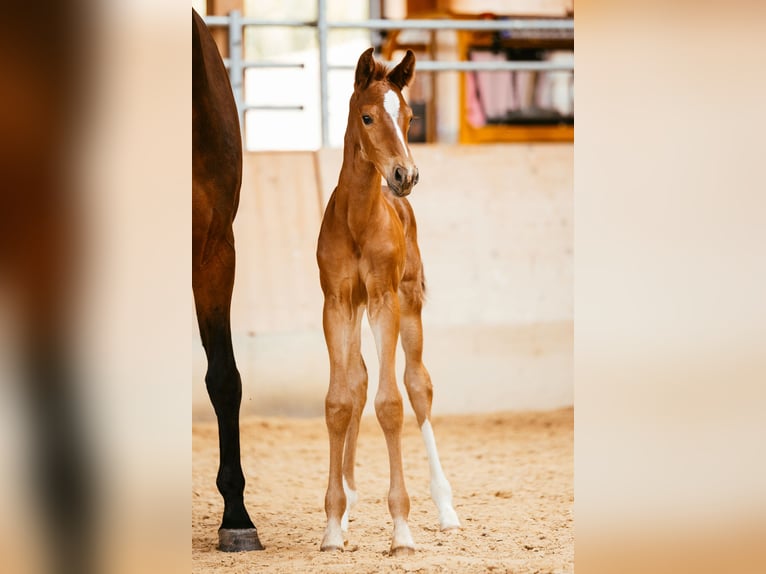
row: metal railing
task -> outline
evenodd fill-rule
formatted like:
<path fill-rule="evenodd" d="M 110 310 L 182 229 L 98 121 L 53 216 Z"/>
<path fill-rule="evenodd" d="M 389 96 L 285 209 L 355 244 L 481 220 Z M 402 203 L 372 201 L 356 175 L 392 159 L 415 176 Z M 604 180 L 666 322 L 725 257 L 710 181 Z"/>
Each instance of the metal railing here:
<path fill-rule="evenodd" d="M 303 105 L 246 105 L 243 87 L 244 71 L 249 68 L 304 68 L 304 63 L 262 62 L 243 60 L 243 30 L 245 26 L 261 27 L 316 28 L 318 36 L 319 81 L 320 91 L 321 137 L 322 147 L 329 146 L 328 74 L 330 70 L 346 70 L 355 68 L 352 64 L 331 65 L 328 61 L 328 31 L 340 29 L 397 30 L 512 31 L 551 31 L 574 32 L 574 23 L 571 18 L 553 19 L 527 19 L 515 18 L 491 20 L 414 19 L 404 20 L 372 19 L 352 22 L 331 22 L 327 20 L 326 0 L 317 0 L 317 20 L 274 20 L 243 17 L 239 11 L 231 11 L 228 16 L 208 16 L 203 19 L 209 27 L 228 27 L 229 56 L 224 62 L 229 71 L 232 88 L 239 113 L 243 134 L 245 130 L 244 114 L 248 110 L 303 110 Z M 574 67 L 572 62 L 530 61 L 419 61 L 417 67 L 419 71 L 427 72 L 512 71 L 572 71 Z"/>

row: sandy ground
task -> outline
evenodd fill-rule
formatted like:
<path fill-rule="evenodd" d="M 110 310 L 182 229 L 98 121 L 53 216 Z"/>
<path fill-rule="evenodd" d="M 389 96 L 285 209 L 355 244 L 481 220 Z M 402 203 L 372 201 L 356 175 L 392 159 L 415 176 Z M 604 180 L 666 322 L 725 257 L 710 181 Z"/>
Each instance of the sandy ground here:
<path fill-rule="evenodd" d="M 360 432 L 357 479 L 360 500 L 352 515 L 346 553 L 323 553 L 318 550 L 324 526 L 323 496 L 326 483 L 328 441 L 323 419 L 268 418 L 248 417 L 242 421 L 243 467 L 247 478 L 246 503 L 266 550 L 259 552 L 228 554 L 215 550 L 222 503 L 214 484 L 217 465 L 217 438 L 215 423 L 203 422 L 193 424 L 192 572 L 218 573 L 271 572 L 286 573 L 471 572 L 548 573 L 573 572 L 573 409 L 544 412 L 479 415 L 450 415 L 434 418 L 434 427 L 444 469 L 453 486 L 455 507 L 464 526 L 460 531 L 440 532 L 437 512 L 430 498 L 427 459 L 415 418 L 406 419 L 403 436 L 404 470 L 411 501 L 410 525 L 418 550 L 413 556 L 389 558 L 391 521 L 386 504 L 388 481 L 388 461 L 383 436 L 374 417 L 365 417 Z"/>

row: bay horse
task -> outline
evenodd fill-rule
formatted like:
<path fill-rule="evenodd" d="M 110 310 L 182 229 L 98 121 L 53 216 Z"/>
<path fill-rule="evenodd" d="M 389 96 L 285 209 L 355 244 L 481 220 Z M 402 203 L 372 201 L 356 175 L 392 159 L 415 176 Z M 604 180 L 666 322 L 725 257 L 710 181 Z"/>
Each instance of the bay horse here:
<path fill-rule="evenodd" d="M 219 549 L 223 551 L 263 550 L 257 531 L 244 505 L 245 480 L 240 459 L 239 411 L 242 391 L 241 380 L 235 361 L 231 336 L 230 312 L 235 270 L 235 246 L 232 226 L 238 207 L 242 173 L 242 143 L 238 115 L 227 72 L 212 36 L 200 16 L 193 9 L 192 48 L 193 77 L 192 144 L 192 283 L 198 324 L 208 363 L 205 382 L 217 419 L 219 434 L 219 466 L 216 483 L 224 501 L 224 512 L 219 532 Z"/>
<path fill-rule="evenodd" d="M 359 424 L 367 393 L 367 371 L 360 349 L 361 320 L 365 307 L 375 339 L 380 367 L 379 385 L 375 399 L 376 414 L 385 436 L 390 464 L 389 510 L 393 520 L 391 555 L 408 554 L 414 551 L 414 542 L 407 522 L 410 505 L 403 474 L 401 444 L 403 405 L 395 374 L 395 352 L 399 334 L 406 359 L 404 383 L 424 440 L 430 467 L 432 497 L 438 509 L 441 530 L 461 527 L 452 503 L 452 491 L 441 467 L 430 420 L 433 389 L 429 374 L 422 362 L 423 336 L 421 314 L 424 299 L 425 283 L 413 210 L 406 197 L 420 178 L 406 139 L 412 113 L 401 93 L 414 76 L 415 56 L 410 50 L 392 71 L 374 60 L 372 47 L 359 56 L 344 142 L 343 160 L 338 182 L 326 207 L 318 239 L 317 258 L 324 297 L 323 325 L 330 363 L 330 380 L 325 402 L 325 413 L 330 445 L 329 477 L 325 500 L 327 524 L 320 550 L 344 550 L 343 532 L 348 528 L 348 512 L 357 500 L 354 469 Z M 381 176 L 388 182 L 387 191 L 382 189 Z"/>

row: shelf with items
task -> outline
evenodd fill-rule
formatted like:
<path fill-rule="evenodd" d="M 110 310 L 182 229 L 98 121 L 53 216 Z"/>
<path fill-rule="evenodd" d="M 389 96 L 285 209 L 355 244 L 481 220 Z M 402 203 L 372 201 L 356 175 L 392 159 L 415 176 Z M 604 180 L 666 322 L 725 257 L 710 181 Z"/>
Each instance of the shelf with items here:
<path fill-rule="evenodd" d="M 574 141 L 573 88 L 573 71 L 513 71 L 491 72 L 480 71 L 460 74 L 460 113 L 459 142 L 464 143 L 535 141 Z M 458 53 L 461 60 L 485 61 L 490 60 L 510 60 L 527 61 L 544 60 L 564 62 L 573 60 L 574 40 L 572 31 L 519 30 L 511 32 L 480 32 L 458 31 Z"/>

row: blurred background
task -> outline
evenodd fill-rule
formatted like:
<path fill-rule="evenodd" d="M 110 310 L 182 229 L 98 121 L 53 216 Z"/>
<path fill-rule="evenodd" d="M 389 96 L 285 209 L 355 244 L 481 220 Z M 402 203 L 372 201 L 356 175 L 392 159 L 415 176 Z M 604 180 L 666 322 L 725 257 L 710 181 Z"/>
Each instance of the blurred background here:
<path fill-rule="evenodd" d="M 322 330 L 322 297 L 315 258 L 316 240 L 324 208 L 338 180 L 355 64 L 363 50 L 374 45 L 379 60 L 397 62 L 411 48 L 417 56 L 416 77 L 405 94 L 416 116 L 409 139 L 422 179 L 410 199 L 416 214 L 429 296 L 424 310 L 425 360 L 435 385 L 435 414 L 559 408 L 572 405 L 573 301 L 572 297 L 573 135 L 573 29 L 571 4 L 563 0 L 514 1 L 376 0 L 369 2 L 297 0 L 293 1 L 201 0 L 193 4 L 210 26 L 229 67 L 244 127 L 245 155 L 240 205 L 235 225 L 237 272 L 233 297 L 232 324 L 235 353 L 244 384 L 242 414 L 321 416 L 330 372 Z M 204 387 L 205 358 L 196 329 L 193 351 L 193 419 L 212 420 L 214 415 Z M 365 321 L 362 346 L 370 377 L 369 395 L 375 394 L 378 368 L 374 342 Z M 449 29 L 479 22 L 490 30 Z M 414 29 L 390 29 L 392 19 Z M 400 350 L 397 364 L 401 375 L 404 360 Z"/>
<path fill-rule="evenodd" d="M 72 552 L 99 559 L 105 572 L 189 572 L 190 405 L 207 404 L 191 394 L 203 389 L 196 330 L 191 310 L 189 221 L 190 66 L 188 2 L 39 1 L 13 4 L 0 21 L 2 177 L 2 297 L 0 301 L 0 426 L 0 570 L 10 572 L 57 571 L 47 556 Z M 765 572 L 766 460 L 762 457 L 766 398 L 766 327 L 762 158 L 766 83 L 759 73 L 766 42 L 764 5 L 752 2 L 581 2 L 577 4 L 578 66 L 578 141 L 575 160 L 561 171 L 575 174 L 576 328 L 574 373 L 576 382 L 575 509 L 577 572 Z M 82 401 L 77 425 L 100 487 L 93 503 L 102 520 L 98 540 L 78 545 L 33 511 L 41 501 L 30 478 L 30 444 L 35 426 L 55 432 L 42 413 L 30 413 L 19 378 L 19 298 L 7 261 L 36 261 L 15 232 L 40 238 L 37 210 L 20 219 L 9 207 L 20 197 L 8 176 L 38 174 L 43 151 L 82 167 L 80 185 L 62 195 L 82 207 L 77 228 L 85 237 L 83 248 L 63 275 L 79 284 L 79 295 L 63 298 L 75 318 L 67 338 L 83 374 L 73 385 Z M 572 155 L 571 143 L 501 142 L 459 147 L 462 114 L 435 125 L 446 157 L 455 181 L 466 177 L 462 194 L 499 192 L 502 186 L 482 187 L 480 177 L 499 166 L 514 171 L 548 149 Z M 427 185 L 441 175 L 426 165 L 429 150 L 414 146 L 424 179 L 412 196 L 421 226 L 435 225 L 422 205 L 455 201 L 438 188 L 427 201 Z M 424 230 L 422 241 L 432 295 L 426 310 L 445 323 L 456 316 L 435 311 L 450 282 L 439 285 L 438 248 Z M 310 335 L 317 356 L 316 393 L 323 393 L 327 375 L 322 336 Z M 264 389 L 271 377 L 248 374 L 241 339 L 236 350 L 246 384 Z M 321 122 L 305 152 L 319 159 L 339 152 L 328 144 L 320 152 Z M 466 289 L 451 296 L 487 309 L 498 302 Z M 436 117 L 461 98 L 437 85 Z M 86 46 L 73 58 L 74 76 L 58 65 L 76 38 Z M 426 360 L 435 371 L 437 329 L 427 323 Z M 476 168 L 458 163 L 464 155 L 509 150 L 498 158 L 476 156 Z M 483 135 L 520 126 L 482 125 L 479 113 L 472 123 Z M 268 100 L 269 104 L 309 106 L 318 93 L 307 93 L 306 100 Z M 76 88 L 72 110 L 54 105 L 69 88 Z M 65 507 L 62 515 L 75 525 L 84 515 Z M 537 191 L 505 180 L 511 194 Z M 460 73 L 440 72 L 440 81 L 460 83 Z M 289 354 L 278 372 L 293 371 L 296 355 Z M 327 194 L 338 173 L 334 166 L 325 172 Z M 238 277 L 234 305 L 248 295 Z M 476 236 L 492 232 L 485 220 L 471 231 Z M 311 253 L 299 267 L 308 274 L 315 264 Z M 327 63 L 350 64 L 359 56 L 355 53 Z M 439 240 L 459 240 L 459 225 Z M 455 32 L 438 31 L 437 40 L 446 44 Z M 54 91 L 39 78 L 62 80 Z M 537 164 L 527 174 L 551 176 Z M 321 201 L 316 197 L 312 217 L 318 222 Z M 306 280 L 306 294 L 317 286 L 314 276 Z M 471 205 L 494 213 L 492 202 Z M 238 320 L 255 321 L 262 314 L 240 315 Z M 443 382 L 434 374 L 438 402 Z M 471 276 L 459 272 L 455 285 Z M 476 347 L 493 350 L 479 338 Z"/>

